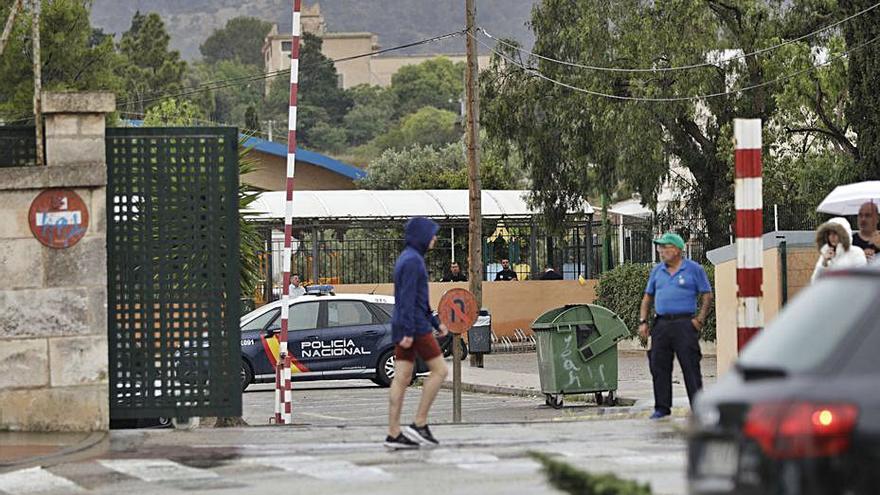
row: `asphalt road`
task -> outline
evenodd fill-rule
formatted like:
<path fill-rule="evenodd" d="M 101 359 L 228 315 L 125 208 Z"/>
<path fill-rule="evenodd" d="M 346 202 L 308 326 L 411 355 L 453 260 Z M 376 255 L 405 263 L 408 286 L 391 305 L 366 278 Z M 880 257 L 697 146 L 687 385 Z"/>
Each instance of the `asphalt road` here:
<path fill-rule="evenodd" d="M 295 423 L 313 425 L 387 425 L 387 410 L 388 390 L 377 386 L 368 380 L 338 380 L 333 381 L 295 382 L 293 392 L 293 415 Z M 594 404 L 576 400 L 578 396 L 568 396 L 564 409 L 558 410 L 545 406 L 543 396 L 534 398 L 484 394 L 462 393 L 462 418 L 464 422 L 481 423 L 498 423 L 579 418 L 596 412 Z M 250 425 L 267 425 L 274 414 L 274 384 L 258 384 L 250 386 L 243 396 L 243 419 Z M 536 353 L 498 354 L 485 356 L 483 367 L 521 373 L 537 373 Z M 619 361 L 620 380 L 651 381 L 644 353 L 621 353 Z M 441 390 L 431 412 L 430 422 L 436 424 L 452 423 L 453 392 Z M 414 385 L 408 389 L 402 417 L 405 422 L 414 416 L 421 389 Z M 713 357 L 704 360 L 704 378 L 707 383 L 714 381 L 715 362 Z M 680 370 L 676 368 L 674 380 L 681 382 Z"/>

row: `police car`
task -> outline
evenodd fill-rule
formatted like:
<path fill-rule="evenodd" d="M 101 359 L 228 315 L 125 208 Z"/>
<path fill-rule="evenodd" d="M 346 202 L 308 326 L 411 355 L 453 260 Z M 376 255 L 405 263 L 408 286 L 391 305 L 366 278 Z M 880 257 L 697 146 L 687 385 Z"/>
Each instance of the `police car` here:
<path fill-rule="evenodd" d="M 293 381 L 322 380 L 368 378 L 383 388 L 389 386 L 394 374 L 394 346 L 391 340 L 391 316 L 394 304 L 393 296 L 366 294 L 333 294 L 331 286 L 308 287 L 307 294 L 290 301 L 288 328 L 288 349 L 292 357 L 291 371 Z M 241 318 L 241 387 L 243 392 L 251 383 L 275 382 L 275 366 L 278 360 L 281 323 L 281 300 L 260 307 Z M 419 362 L 416 368 L 419 373 L 426 371 L 424 363 Z"/>

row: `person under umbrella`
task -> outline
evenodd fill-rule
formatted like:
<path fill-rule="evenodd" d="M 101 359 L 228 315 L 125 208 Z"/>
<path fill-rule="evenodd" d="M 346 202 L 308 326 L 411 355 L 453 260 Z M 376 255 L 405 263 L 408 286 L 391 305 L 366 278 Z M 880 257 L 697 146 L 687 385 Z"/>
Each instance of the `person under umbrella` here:
<path fill-rule="evenodd" d="M 820 254 L 811 277 L 811 282 L 815 281 L 823 272 L 829 269 L 854 267 L 866 265 L 867 261 L 864 251 L 860 248 L 852 244 L 852 231 L 848 221 L 841 217 L 835 217 L 824 223 L 817 229 L 816 242 Z"/>

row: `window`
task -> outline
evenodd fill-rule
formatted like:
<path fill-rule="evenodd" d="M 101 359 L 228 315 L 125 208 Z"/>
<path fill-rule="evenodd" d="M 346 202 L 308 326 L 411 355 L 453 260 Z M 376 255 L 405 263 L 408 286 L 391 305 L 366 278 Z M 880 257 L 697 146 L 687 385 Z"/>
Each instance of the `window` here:
<path fill-rule="evenodd" d="M 836 353 L 839 346 L 847 337 L 863 330 L 859 324 L 876 303 L 878 297 L 876 279 L 867 277 L 832 277 L 821 281 L 810 287 L 792 301 L 773 322 L 764 329 L 744 350 L 739 360 L 740 365 L 747 368 L 779 368 L 791 372 L 811 371 L 820 366 Z"/>
<path fill-rule="evenodd" d="M 289 53 L 291 52 L 292 46 L 292 41 L 282 41 L 281 44 L 281 48 L 282 52 Z"/>
<path fill-rule="evenodd" d="M 257 317 L 246 324 L 241 328 L 241 332 L 247 331 L 260 330 L 264 328 L 268 322 L 272 320 L 281 313 L 279 308 L 274 310 L 268 311 Z"/>
<path fill-rule="evenodd" d="M 302 330 L 317 329 L 319 304 L 318 302 L 310 302 L 291 305 L 289 314 L 288 331 Z M 269 327 L 270 330 L 280 330 L 281 324 L 280 315 Z"/>
<path fill-rule="evenodd" d="M 359 301 L 327 301 L 328 315 L 328 327 L 336 327 L 366 325 L 374 323 L 373 316 L 365 304 Z"/>

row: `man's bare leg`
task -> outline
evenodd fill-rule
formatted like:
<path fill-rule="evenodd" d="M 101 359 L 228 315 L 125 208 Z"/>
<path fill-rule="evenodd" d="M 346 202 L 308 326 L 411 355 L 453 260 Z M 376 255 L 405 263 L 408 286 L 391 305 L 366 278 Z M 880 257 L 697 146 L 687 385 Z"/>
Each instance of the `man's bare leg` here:
<path fill-rule="evenodd" d="M 423 388 L 414 423 L 418 426 L 426 426 L 428 413 L 440 389 L 448 374 L 448 369 L 444 360 L 442 354 L 426 362 L 430 372 L 430 374 L 423 384 Z M 399 408 L 398 410 L 398 421 L 399 419 Z M 397 375 L 394 376 L 396 381 Z"/>
<path fill-rule="evenodd" d="M 404 396 L 407 388 L 411 384 L 414 362 L 395 359 L 395 372 L 394 377 L 390 386 L 389 397 L 389 425 L 388 434 L 393 437 L 397 437 L 400 433 L 400 419 Z"/>

